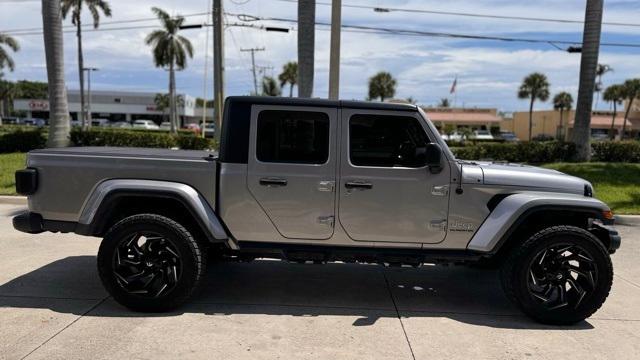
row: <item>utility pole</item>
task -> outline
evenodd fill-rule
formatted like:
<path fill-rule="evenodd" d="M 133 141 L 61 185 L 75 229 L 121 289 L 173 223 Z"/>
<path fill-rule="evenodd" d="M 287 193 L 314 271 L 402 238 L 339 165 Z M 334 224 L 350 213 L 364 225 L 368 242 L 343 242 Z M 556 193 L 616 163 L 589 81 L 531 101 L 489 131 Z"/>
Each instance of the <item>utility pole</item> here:
<path fill-rule="evenodd" d="M 215 139 L 219 141 L 221 132 L 224 96 L 224 69 L 223 18 L 222 0 L 213 0 L 213 9 L 212 13 L 213 19 L 213 50 L 214 93 L 214 120 L 216 125 L 215 132 Z"/>
<path fill-rule="evenodd" d="M 329 99 L 334 100 L 339 100 L 339 88 L 340 66 L 340 56 L 341 34 L 341 0 L 332 0 L 331 27 L 330 52 L 329 83 Z"/>
<path fill-rule="evenodd" d="M 254 81 L 254 94 L 258 96 L 258 89 L 257 78 L 255 60 L 255 52 L 258 51 L 263 51 L 266 49 L 263 47 L 259 48 L 254 48 L 242 49 L 239 51 L 244 52 L 251 52 L 252 68 L 253 77 Z"/>
<path fill-rule="evenodd" d="M 206 138 L 205 129 L 206 124 L 207 102 L 208 63 L 209 34 L 209 27 L 207 27 L 205 37 L 204 65 L 203 88 L 203 103 L 202 110 L 203 114 L 202 115 L 201 134 L 202 138 Z M 207 10 L 211 4 L 211 0 L 207 3 Z M 216 118 L 213 122 L 215 123 Z"/>

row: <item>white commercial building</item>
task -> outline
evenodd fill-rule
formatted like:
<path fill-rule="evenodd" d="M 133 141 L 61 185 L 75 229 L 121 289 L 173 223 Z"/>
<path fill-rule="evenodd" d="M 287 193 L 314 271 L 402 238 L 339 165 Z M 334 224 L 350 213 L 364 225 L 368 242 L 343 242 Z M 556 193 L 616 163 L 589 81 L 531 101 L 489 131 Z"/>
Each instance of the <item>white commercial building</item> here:
<path fill-rule="evenodd" d="M 104 91 L 91 90 L 91 100 L 86 94 L 85 99 L 85 106 L 91 110 L 92 119 L 106 119 L 112 121 L 125 121 L 129 122 L 140 119 L 148 119 L 158 123 L 168 120 L 169 109 L 159 109 L 155 101 L 157 93 L 148 92 Z M 49 102 L 45 99 L 15 99 L 13 102 L 14 110 L 27 112 L 25 117 L 49 119 Z M 181 125 L 192 123 L 198 123 L 202 121 L 202 108 L 196 108 L 196 102 L 194 98 L 185 94 L 178 94 L 178 113 Z M 77 120 L 80 109 L 80 90 L 68 90 L 69 109 L 72 119 Z M 207 121 L 212 121 L 213 115 L 213 109 L 207 109 Z"/>

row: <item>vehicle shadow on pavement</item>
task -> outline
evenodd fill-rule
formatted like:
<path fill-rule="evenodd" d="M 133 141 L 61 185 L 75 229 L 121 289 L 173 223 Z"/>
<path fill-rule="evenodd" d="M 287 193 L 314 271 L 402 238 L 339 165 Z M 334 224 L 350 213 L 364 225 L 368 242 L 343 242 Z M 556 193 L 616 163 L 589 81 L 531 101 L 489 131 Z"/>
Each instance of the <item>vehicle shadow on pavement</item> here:
<path fill-rule="evenodd" d="M 471 269 L 459 266 L 424 266 L 418 269 L 406 268 L 386 268 L 376 265 L 332 264 L 321 265 L 293 264 L 279 261 L 260 260 L 250 263 L 223 262 L 210 264 L 202 292 L 176 312 L 153 314 L 135 313 L 118 305 L 110 299 L 90 312 L 89 316 L 120 317 L 159 317 L 174 316 L 186 313 L 198 313 L 215 315 L 246 314 L 297 316 L 315 316 L 332 315 L 357 317 L 352 326 L 370 326 L 381 318 L 402 318 L 431 317 L 446 318 L 465 323 L 496 328 L 561 330 L 567 328 L 541 325 L 525 317 L 505 298 L 499 283 L 498 274 L 494 271 Z M 14 279 L 0 286 L 0 307 L 25 308 L 46 308 L 56 312 L 84 315 L 87 310 L 87 300 L 97 304 L 108 297 L 97 276 L 95 256 L 72 256 L 51 263 Z M 568 328 L 575 330 L 594 328 L 585 321 Z M 72 301 L 84 301 L 82 306 L 68 306 Z"/>

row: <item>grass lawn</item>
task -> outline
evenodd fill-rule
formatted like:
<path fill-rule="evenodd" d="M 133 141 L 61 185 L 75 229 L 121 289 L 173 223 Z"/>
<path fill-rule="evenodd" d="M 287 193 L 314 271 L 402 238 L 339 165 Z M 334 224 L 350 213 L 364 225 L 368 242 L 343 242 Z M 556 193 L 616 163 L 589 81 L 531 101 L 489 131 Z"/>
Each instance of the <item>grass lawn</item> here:
<path fill-rule="evenodd" d="M 542 165 L 543 167 L 553 169 L 588 180 L 594 185 L 595 197 L 607 203 L 612 209 L 615 214 L 640 214 L 640 164 L 622 163 L 554 163 Z"/>
<path fill-rule="evenodd" d="M 15 171 L 24 168 L 26 159 L 26 153 L 11 153 L 9 154 L 0 154 L 0 195 L 15 195 L 15 180 L 14 175 Z"/>

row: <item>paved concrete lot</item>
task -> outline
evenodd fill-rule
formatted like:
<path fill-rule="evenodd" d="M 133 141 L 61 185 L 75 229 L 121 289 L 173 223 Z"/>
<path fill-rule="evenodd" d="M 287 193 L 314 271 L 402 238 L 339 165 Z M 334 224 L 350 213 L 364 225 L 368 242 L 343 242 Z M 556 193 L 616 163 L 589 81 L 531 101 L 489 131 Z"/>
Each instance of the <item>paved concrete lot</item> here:
<path fill-rule="evenodd" d="M 53 234 L 27 235 L 12 230 L 10 218 L 20 207 L 0 204 L 0 359 L 116 359 L 129 358 L 152 359 L 197 358 L 218 359 L 470 359 L 560 359 L 564 358 L 597 359 L 640 359 L 640 235 L 636 228 L 622 227 L 623 247 L 613 258 L 616 273 L 612 293 L 603 308 L 591 318 L 577 326 L 562 328 L 539 325 L 522 316 L 502 294 L 495 272 L 474 270 L 461 267 L 424 267 L 420 269 L 387 269 L 377 266 L 349 265 L 295 265 L 272 261 L 258 261 L 247 264 L 226 263 L 210 265 L 206 289 L 188 305 L 174 313 L 149 315 L 130 312 L 110 299 L 100 285 L 95 268 L 95 256 L 100 240 L 72 235 Z"/>

